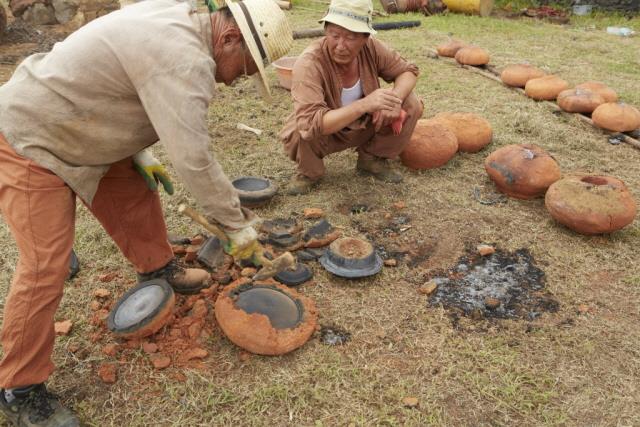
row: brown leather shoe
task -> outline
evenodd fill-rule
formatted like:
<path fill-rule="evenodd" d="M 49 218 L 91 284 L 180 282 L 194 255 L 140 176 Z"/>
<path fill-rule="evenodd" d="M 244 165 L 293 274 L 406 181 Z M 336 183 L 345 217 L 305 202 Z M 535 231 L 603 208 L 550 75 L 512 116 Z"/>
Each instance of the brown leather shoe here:
<path fill-rule="evenodd" d="M 147 281 L 153 279 L 160 278 L 166 280 L 171 286 L 176 293 L 185 294 L 195 294 L 204 288 L 210 286 L 211 282 L 211 278 L 210 273 L 202 269 L 192 268 L 184 268 L 177 264 L 176 260 L 171 260 L 166 266 L 149 273 L 138 274 L 139 282 Z"/>
<path fill-rule="evenodd" d="M 368 154 L 360 152 L 358 158 L 356 168 L 361 174 L 370 175 L 381 181 L 391 183 L 399 183 L 403 181 L 403 177 L 401 173 L 393 169 L 389 164 L 388 160 Z"/>
<path fill-rule="evenodd" d="M 314 187 L 318 185 L 319 180 L 313 180 L 303 175 L 295 174 L 291 179 L 287 187 L 286 194 L 291 196 L 308 194 Z"/>

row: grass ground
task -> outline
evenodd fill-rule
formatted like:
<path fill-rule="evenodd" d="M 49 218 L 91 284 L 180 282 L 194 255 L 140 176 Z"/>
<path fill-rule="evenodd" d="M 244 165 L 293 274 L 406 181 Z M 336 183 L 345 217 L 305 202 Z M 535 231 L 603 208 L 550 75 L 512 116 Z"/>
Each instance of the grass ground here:
<path fill-rule="evenodd" d="M 121 363 L 119 382 L 112 386 L 101 383 L 93 368 L 107 358 L 88 340 L 92 290 L 104 286 L 96 277 L 114 270 L 133 279 L 134 273 L 94 219 L 80 206 L 75 247 L 83 264 L 80 276 L 68 285 L 57 318 L 75 321 L 72 335 L 57 340 L 54 357 L 59 368 L 49 382 L 89 425 L 470 425 L 640 425 L 640 329 L 640 269 L 637 265 L 640 221 L 609 236 L 582 237 L 553 222 L 540 199 L 488 206 L 477 203 L 472 190 L 493 191 L 482 164 L 487 153 L 509 143 L 535 143 L 552 152 L 565 173 L 575 171 L 612 174 L 624 180 L 640 201 L 640 152 L 627 145 L 610 145 L 603 134 L 572 117 L 552 115 L 547 108 L 478 75 L 428 57 L 427 50 L 451 36 L 488 48 L 497 67 L 524 60 L 547 68 L 573 83 L 594 79 L 608 82 L 627 103 L 640 105 L 640 39 L 606 35 L 605 26 L 622 23 L 640 30 L 640 20 L 607 15 L 573 20 L 571 26 L 557 26 L 538 21 L 472 17 L 453 14 L 426 18 L 416 14 L 385 19 L 419 19 L 422 24 L 418 29 L 382 32 L 378 36 L 417 63 L 423 71 L 416 92 L 424 99 L 427 118 L 441 111 L 459 110 L 479 113 L 493 123 L 495 139 L 482 153 L 459 155 L 443 168 L 418 173 L 406 171 L 403 185 L 382 184 L 354 175 L 355 154 L 347 151 L 327 158 L 328 175 L 316 192 L 297 198 L 279 197 L 257 212 L 264 218 L 287 216 L 306 207 L 322 207 L 347 236 L 379 230 L 394 202 L 404 201 L 413 227 L 396 238 L 381 238 L 378 243 L 392 249 L 408 245 L 430 248 L 428 259 L 412 269 L 405 262 L 369 280 L 347 281 L 336 279 L 314 264 L 315 280 L 301 289 L 318 303 L 321 324 L 335 324 L 351 332 L 352 340 L 344 347 L 328 347 L 314 339 L 294 353 L 279 358 L 255 357 L 240 359 L 238 350 L 219 333 L 210 340 L 208 369 L 184 371 L 153 371 L 142 358 Z M 533 321 L 477 321 L 464 318 L 455 324 L 443 308 L 432 308 L 417 290 L 429 272 L 451 266 L 467 246 L 485 242 L 510 250 L 527 247 L 546 274 L 548 288 L 560 302 L 560 310 Z M 222 88 L 210 111 L 211 146 L 230 177 L 246 174 L 265 175 L 284 186 L 294 170 L 275 136 L 291 108 L 288 92 L 275 88 L 275 102 L 270 106 L 257 99 L 248 81 Z M 190 236 L 199 230 L 174 211 L 179 202 L 194 203 L 178 182 L 176 196 L 163 198 L 169 229 Z M 0 221 L 0 294 L 6 293 L 17 254 L 6 226 Z M 326 6 L 309 0 L 297 2 L 289 15 L 294 28 L 312 28 Z M 235 130 L 237 121 L 265 130 L 261 137 Z M 359 202 L 373 207 L 370 212 L 354 216 L 344 209 Z M 410 396 L 419 398 L 418 408 L 404 408 L 402 398 Z M 81 359 L 67 350 L 72 343 L 88 350 Z M 297 40 L 291 54 L 300 53 L 310 40 Z M 0 65 L 0 75 L 5 81 L 14 66 Z M 582 304 L 590 308 L 586 314 L 577 310 Z M 113 284 L 121 293 L 125 284 Z"/>

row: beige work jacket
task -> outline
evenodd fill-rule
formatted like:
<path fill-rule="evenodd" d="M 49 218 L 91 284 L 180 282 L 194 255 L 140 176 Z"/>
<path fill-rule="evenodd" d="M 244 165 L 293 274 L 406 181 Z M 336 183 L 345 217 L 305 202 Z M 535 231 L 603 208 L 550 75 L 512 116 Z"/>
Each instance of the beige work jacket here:
<path fill-rule="evenodd" d="M 210 16 L 195 13 L 189 3 L 170 0 L 151 0 L 128 6 L 91 22 L 55 45 L 51 52 L 32 55 L 19 65 L 11 79 L 0 88 L 0 131 L 19 154 L 51 170 L 66 182 L 80 198 L 91 204 L 101 178 L 113 163 L 133 155 L 158 141 L 162 143 L 178 175 L 201 206 L 205 215 L 229 227 L 239 228 L 247 225 L 249 219 L 240 207 L 237 193 L 208 149 L 209 139 L 206 119 L 209 103 L 214 95 L 216 66 L 212 57 Z"/>

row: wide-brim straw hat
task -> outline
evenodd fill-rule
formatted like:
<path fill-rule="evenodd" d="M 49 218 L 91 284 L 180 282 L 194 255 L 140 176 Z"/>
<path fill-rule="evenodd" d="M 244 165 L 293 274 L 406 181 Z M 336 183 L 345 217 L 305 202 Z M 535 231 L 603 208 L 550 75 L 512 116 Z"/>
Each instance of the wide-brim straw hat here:
<path fill-rule="evenodd" d="M 287 54 L 293 43 L 292 31 L 285 15 L 274 0 L 243 0 L 235 2 L 228 1 L 226 5 L 231 12 L 241 32 L 252 57 L 257 66 L 259 73 L 254 79 L 262 95 L 269 99 L 270 91 L 265 69 L 271 63 Z"/>
<path fill-rule="evenodd" d="M 331 23 L 342 27 L 353 32 L 360 33 L 377 34 L 372 25 L 372 21 L 373 8 L 371 0 L 332 0 L 326 15 L 318 22 L 323 23 Z"/>

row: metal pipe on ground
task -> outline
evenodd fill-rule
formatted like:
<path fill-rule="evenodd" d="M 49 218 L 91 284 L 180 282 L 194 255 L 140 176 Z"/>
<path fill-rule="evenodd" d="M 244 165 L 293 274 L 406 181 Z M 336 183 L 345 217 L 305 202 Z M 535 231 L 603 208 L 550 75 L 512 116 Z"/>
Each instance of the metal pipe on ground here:
<path fill-rule="evenodd" d="M 518 92 L 526 96 L 525 91 L 521 88 L 508 86 L 503 83 L 497 70 L 490 65 L 483 68 L 459 64 L 457 61 L 442 57 L 438 55 L 436 49 L 427 49 L 432 57 L 445 60 L 447 64 L 458 66 L 476 73 L 482 76 L 498 82 L 510 89 Z M 634 138 L 623 133 L 609 131 L 596 126 L 589 117 L 578 113 L 569 113 L 564 111 L 555 103 L 548 101 L 538 101 L 551 108 L 555 112 L 559 112 L 579 118 L 582 121 L 600 130 L 604 133 L 611 136 L 616 137 L 620 136 L 623 141 L 635 148 L 640 149 L 640 140 Z"/>
<path fill-rule="evenodd" d="M 389 22 L 379 23 L 373 24 L 373 28 L 378 31 L 398 29 L 412 28 L 417 27 L 421 25 L 421 21 L 400 21 L 398 22 Z M 311 38 L 324 36 L 324 28 L 317 28 L 319 29 L 299 30 L 293 32 L 293 38 L 296 39 Z"/>

